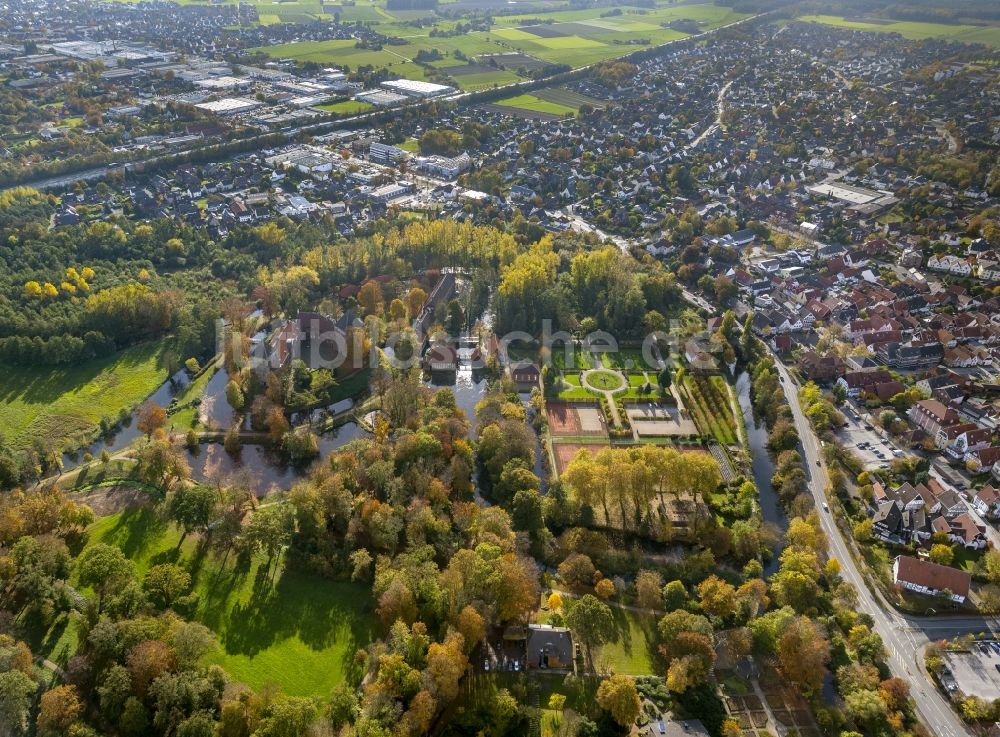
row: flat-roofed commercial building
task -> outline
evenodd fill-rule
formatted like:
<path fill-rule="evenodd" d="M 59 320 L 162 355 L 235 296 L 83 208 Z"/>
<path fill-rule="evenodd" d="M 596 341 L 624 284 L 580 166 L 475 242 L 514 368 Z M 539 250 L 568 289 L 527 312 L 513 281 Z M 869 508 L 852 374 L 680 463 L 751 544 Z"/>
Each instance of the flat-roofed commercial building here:
<path fill-rule="evenodd" d="M 366 102 L 381 107 L 390 107 L 404 103 L 411 99 L 406 96 L 385 90 L 368 90 L 356 94 L 353 98 L 355 101 Z"/>
<path fill-rule="evenodd" d="M 224 98 L 218 100 L 196 104 L 194 107 L 201 111 L 220 116 L 228 116 L 251 111 L 262 107 L 265 103 L 257 100 L 246 98 Z"/>
<path fill-rule="evenodd" d="M 405 95 L 408 97 L 425 98 L 439 96 L 455 92 L 455 87 L 422 81 L 401 79 L 388 81 L 381 83 L 382 87 L 393 92 Z"/>

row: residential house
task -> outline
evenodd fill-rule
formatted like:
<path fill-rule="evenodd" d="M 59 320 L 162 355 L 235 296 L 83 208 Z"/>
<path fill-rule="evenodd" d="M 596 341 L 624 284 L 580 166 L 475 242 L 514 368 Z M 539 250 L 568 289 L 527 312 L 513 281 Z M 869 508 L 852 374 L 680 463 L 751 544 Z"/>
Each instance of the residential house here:
<path fill-rule="evenodd" d="M 532 624 L 528 625 L 526 661 L 528 668 L 563 670 L 575 670 L 574 646 L 570 629 L 563 627 L 556 627 L 546 624 Z"/>
<path fill-rule="evenodd" d="M 1000 446 L 991 446 L 974 450 L 966 453 L 963 459 L 968 469 L 974 473 L 983 473 L 991 471 L 1000 461 Z"/>
<path fill-rule="evenodd" d="M 885 369 L 869 370 L 849 371 L 839 378 L 837 382 L 846 390 L 848 396 L 855 397 L 863 393 L 874 393 L 874 387 L 882 383 L 893 381 L 892 375 Z"/>
<path fill-rule="evenodd" d="M 424 355 L 422 362 L 422 366 L 424 370 L 430 373 L 454 373 L 457 369 L 459 360 L 457 351 L 453 346 L 446 344 L 435 344 L 430 346 Z"/>
<path fill-rule="evenodd" d="M 959 276 L 968 276 L 972 273 L 975 261 L 972 257 L 961 257 L 950 254 L 935 254 L 928 259 L 927 268 L 931 270 Z"/>
<path fill-rule="evenodd" d="M 702 341 L 693 338 L 688 340 L 685 346 L 685 358 L 691 371 L 711 372 L 717 370 L 717 365 L 713 356 L 708 352 L 706 344 Z"/>
<path fill-rule="evenodd" d="M 972 500 L 972 506 L 979 514 L 986 517 L 995 518 L 1000 517 L 1000 492 L 990 484 L 988 484 L 973 495 Z"/>
<path fill-rule="evenodd" d="M 966 572 L 908 556 L 898 556 L 893 563 L 893 580 L 895 584 L 915 593 L 933 597 L 946 596 L 952 601 L 958 604 L 964 603 L 969 594 L 971 583 L 971 576 Z"/>
<path fill-rule="evenodd" d="M 980 550 L 985 548 L 987 544 L 985 525 L 979 525 L 969 513 L 965 512 L 950 520 L 951 531 L 948 536 L 949 540 L 971 550 Z"/>
<path fill-rule="evenodd" d="M 840 357 L 832 353 L 822 355 L 814 351 L 804 351 L 799 359 L 799 365 L 800 371 L 806 379 L 814 381 L 832 381 L 838 377 L 844 372 L 846 365 Z"/>
<path fill-rule="evenodd" d="M 933 367 L 942 362 L 944 355 L 943 345 L 937 341 L 921 343 L 912 342 L 906 343 L 891 342 L 878 345 L 875 351 L 877 358 L 882 362 L 894 368 L 908 370 Z"/>
<path fill-rule="evenodd" d="M 973 429 L 967 430 L 956 436 L 951 443 L 945 449 L 945 453 L 954 461 L 961 461 L 967 453 L 984 448 L 989 447 L 992 436 L 992 431 L 987 428 L 976 427 Z"/>
<path fill-rule="evenodd" d="M 540 378 L 540 369 L 538 365 L 534 363 L 528 363 L 520 362 L 510 366 L 510 372 L 511 378 L 519 390 L 529 390 L 538 386 Z"/>
<path fill-rule="evenodd" d="M 913 422 L 930 436 L 935 439 L 941 430 L 959 423 L 959 418 L 957 412 L 936 400 L 930 399 L 917 401 L 907 414 Z"/>

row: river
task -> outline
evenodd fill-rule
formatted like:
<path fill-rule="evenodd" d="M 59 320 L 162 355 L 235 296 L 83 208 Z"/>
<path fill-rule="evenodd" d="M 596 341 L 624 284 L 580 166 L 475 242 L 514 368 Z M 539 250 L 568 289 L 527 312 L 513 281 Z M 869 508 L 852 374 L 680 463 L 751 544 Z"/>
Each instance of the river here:
<path fill-rule="evenodd" d="M 779 564 L 779 557 L 784 544 L 783 533 L 788 529 L 788 518 L 770 481 L 776 468 L 767 450 L 768 431 L 762 423 L 758 424 L 755 419 L 751 402 L 750 391 L 751 380 L 748 373 L 744 372 L 737 378 L 736 387 L 746 429 L 751 456 L 753 478 L 758 491 L 761 514 L 765 522 L 773 524 L 783 534 L 772 550 L 771 559 L 765 563 L 764 574 L 769 575 L 777 571 Z"/>

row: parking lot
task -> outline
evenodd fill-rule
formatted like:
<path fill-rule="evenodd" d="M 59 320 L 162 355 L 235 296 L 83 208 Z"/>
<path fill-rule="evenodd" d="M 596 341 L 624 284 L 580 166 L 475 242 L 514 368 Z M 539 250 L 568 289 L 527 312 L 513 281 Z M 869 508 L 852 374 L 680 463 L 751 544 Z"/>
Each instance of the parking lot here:
<path fill-rule="evenodd" d="M 968 696 L 974 695 L 989 701 L 1000 698 L 1000 645 L 995 640 L 989 643 L 983 642 L 974 644 L 969 652 L 951 652 L 946 654 L 945 660 L 959 691 Z"/>
<path fill-rule="evenodd" d="M 506 641 L 498 638 L 493 641 L 486 641 L 481 649 L 481 653 L 479 665 L 486 672 L 502 671 L 519 672 L 525 669 L 525 657 L 523 641 Z"/>
<path fill-rule="evenodd" d="M 848 403 L 842 408 L 848 424 L 837 432 L 839 441 L 861 459 L 866 469 L 887 468 L 894 458 L 903 457 L 904 452 L 889 441 L 883 439 L 882 431 L 873 424 L 864 407 L 859 407 L 852 403 Z"/>

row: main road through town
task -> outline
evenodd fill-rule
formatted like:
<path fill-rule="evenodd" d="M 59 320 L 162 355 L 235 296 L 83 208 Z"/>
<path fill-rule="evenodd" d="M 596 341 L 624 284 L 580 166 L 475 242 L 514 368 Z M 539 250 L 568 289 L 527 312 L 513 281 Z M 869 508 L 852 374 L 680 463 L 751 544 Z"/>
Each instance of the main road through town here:
<path fill-rule="evenodd" d="M 938 737 L 959 737 L 972 734 L 927 675 L 923 663 L 923 650 L 929 642 L 962 634 L 983 632 L 995 628 L 1000 622 L 976 617 L 961 618 L 940 616 L 918 617 L 904 615 L 897 611 L 867 585 L 845 538 L 830 512 L 819 511 L 822 528 L 828 540 L 830 555 L 840 562 L 842 577 L 855 587 L 858 597 L 858 610 L 870 615 L 875 623 L 874 629 L 880 635 L 888 653 L 888 662 L 893 675 L 906 680 L 919 715 L 932 734 Z M 817 510 L 825 510 L 828 474 L 820 443 L 803 412 L 797 397 L 797 388 L 786 368 L 776 359 L 776 365 L 784 392 L 788 400 L 801 444 L 811 493 Z"/>

